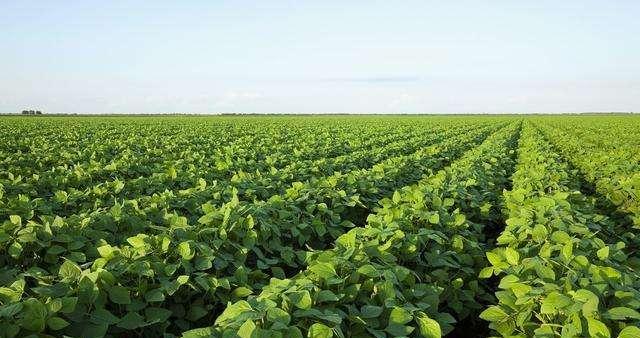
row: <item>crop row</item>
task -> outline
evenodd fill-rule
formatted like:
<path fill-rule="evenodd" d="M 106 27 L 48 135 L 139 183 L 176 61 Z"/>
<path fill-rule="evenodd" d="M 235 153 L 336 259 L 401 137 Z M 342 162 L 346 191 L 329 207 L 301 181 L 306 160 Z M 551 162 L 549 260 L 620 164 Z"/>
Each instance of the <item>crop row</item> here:
<path fill-rule="evenodd" d="M 607 217 L 597 213 L 592 199 L 581 194 L 575 174 L 535 128 L 527 123 L 519 143 L 517 169 L 513 177 L 513 190 L 505 192 L 506 227 L 497 239 L 498 247 L 486 253 L 490 265 L 481 271 L 480 277 L 501 276 L 496 304 L 482 311 L 481 317 L 490 322 L 491 329 L 504 337 L 639 337 L 640 281 L 638 270 L 640 261 L 628 256 L 625 242 L 616 236 L 606 236 L 607 230 L 615 225 Z"/>
<path fill-rule="evenodd" d="M 296 257 L 294 249 L 309 240 L 312 245 L 329 235 L 333 237 L 347 230 L 340 218 L 348 219 L 350 209 L 360 203 L 359 195 L 369 196 L 371 204 L 396 186 L 418 179 L 432 168 L 446 164 L 448 160 L 483 139 L 492 130 L 480 129 L 447 140 L 440 144 L 428 147 L 409 156 L 402 156 L 382 163 L 369 170 L 360 170 L 347 174 L 337 174 L 327 178 L 294 185 L 286 194 L 260 203 L 242 202 L 235 198 L 219 207 L 205 203 L 200 221 L 194 224 L 173 211 L 151 205 L 141 210 L 135 201 L 129 201 L 119 208 L 112 208 L 107 220 L 76 217 L 63 218 L 40 216 L 41 221 L 30 220 L 23 222 L 20 216 L 12 216 L 3 226 L 6 248 L 2 258 L 6 266 L 14 267 L 4 271 L 5 285 L 13 292 L 5 324 L 10 326 L 7 332 L 38 332 L 62 329 L 63 323 L 74 323 L 63 328 L 73 335 L 98 336 L 107 332 L 117 333 L 141 327 L 165 327 L 168 316 L 172 317 L 172 330 L 188 329 L 192 322 L 204 321 L 228 300 L 246 297 L 256 283 L 273 274 L 284 277 L 283 264 L 298 264 L 302 257 Z M 164 226 L 134 223 L 159 217 Z M 74 305 L 48 308 L 50 302 L 69 302 Z M 17 319 L 41 316 L 35 325 Z M 301 217 L 307 217 L 307 227 L 302 226 Z"/>
<path fill-rule="evenodd" d="M 171 174 L 166 176 L 176 176 L 182 173 L 209 181 L 220 179 L 229 179 L 231 173 L 239 171 L 266 171 L 306 159 L 316 159 L 342 155 L 357 150 L 375 149 L 400 136 L 416 136 L 419 131 L 403 128 L 397 128 L 402 134 L 380 135 L 384 130 L 374 129 L 360 132 L 366 141 L 356 142 L 351 130 L 318 130 L 313 133 L 307 128 L 285 132 L 286 139 L 277 138 L 275 128 L 261 128 L 253 135 L 241 134 L 237 131 L 228 134 L 222 129 L 204 128 L 181 130 L 179 134 L 167 134 L 167 128 L 160 126 L 135 129 L 136 133 L 103 129 L 93 129 L 89 126 L 84 137 L 77 136 L 66 143 L 46 135 L 33 138 L 16 136 L 16 143 L 23 144 L 26 149 L 15 152 L 7 151 L 2 161 L 7 179 L 2 182 L 10 195 L 14 189 L 17 193 L 32 194 L 39 197 L 52 195 L 59 190 L 84 190 L 98 184 L 115 180 L 125 183 L 131 179 L 141 179 L 141 183 L 162 183 L 166 185 L 180 187 L 190 183 L 186 178 L 178 177 L 158 182 L 157 174 Z M 322 145 L 333 139 L 331 151 L 324 150 Z M 35 177 L 24 169 L 38 171 Z M 330 138 L 328 131 L 334 132 Z M 27 132 L 21 128 L 17 131 Z"/>
<path fill-rule="evenodd" d="M 631 117 L 552 117 L 498 118 L 410 117 L 327 117 L 113 118 L 45 118 L 0 118 L 0 338 L 31 337 L 235 337 L 470 337 L 474 336 L 640 338 L 640 226 L 639 130 Z"/>
<path fill-rule="evenodd" d="M 255 296 L 229 304 L 212 327 L 197 329 L 185 333 L 183 337 L 214 336 L 301 337 L 305 334 L 314 337 L 386 337 L 409 336 L 437 337 L 450 331 L 454 322 L 471 314 L 485 294 L 476 277 L 483 256 L 482 241 L 483 224 L 472 221 L 486 220 L 494 202 L 507 182 L 512 161 L 510 148 L 515 144 L 518 126 L 514 124 L 492 135 L 481 145 L 471 150 L 448 167 L 414 184 L 396 191 L 391 198 L 382 199 L 380 208 L 369 216 L 367 225 L 353 229 L 337 238 L 333 248 L 308 253 L 306 269 L 289 279 L 274 278 Z"/>
<path fill-rule="evenodd" d="M 347 171 L 363 167 L 365 168 L 389 157 L 410 153 L 425 145 L 438 142 L 444 138 L 455 135 L 456 127 L 451 131 L 441 131 L 436 128 L 433 134 L 416 136 L 373 149 L 361 150 L 333 158 L 295 162 L 280 169 L 273 168 L 264 173 L 257 168 L 252 172 L 236 172 L 225 170 L 221 181 L 212 181 L 212 177 L 195 171 L 185 170 L 181 171 L 173 170 L 124 181 L 118 179 L 88 187 L 82 190 L 75 189 L 59 190 L 48 199 L 40 199 L 38 192 L 33 193 L 39 198 L 35 201 L 31 200 L 32 208 L 38 213 L 68 216 L 79 210 L 85 213 L 113 206 L 117 200 L 134 199 L 155 194 L 165 194 L 167 190 L 184 195 L 192 191 L 203 190 L 200 195 L 207 193 L 213 195 L 218 192 L 234 188 L 238 190 L 239 198 L 243 200 L 265 199 L 272 195 L 283 193 L 282 189 L 294 181 L 302 181 L 331 174 L 335 171 Z M 31 185 L 23 184 L 21 190 L 30 191 Z M 25 198 L 13 192 L 14 199 Z M 10 206 L 16 203 L 10 200 L 5 203 Z M 211 186 L 205 190 L 208 181 Z M 11 188 L 5 185 L 6 190 Z"/>
<path fill-rule="evenodd" d="M 637 141 L 640 136 L 636 130 L 625 143 L 624 136 L 619 136 L 620 130 L 612 129 L 601 130 L 599 141 L 590 142 L 584 137 L 579 137 L 559 128 L 553 128 L 545 124 L 541 124 L 542 129 L 557 148 L 578 168 L 584 173 L 586 179 L 595 185 L 596 190 L 621 212 L 629 215 L 635 227 L 640 229 L 640 154 Z"/>
<path fill-rule="evenodd" d="M 436 147 L 428 147 L 411 155 L 394 157 L 381 163 L 369 170 L 356 170 L 343 174 L 338 174 L 306 183 L 295 183 L 285 188 L 289 195 L 280 196 L 281 191 L 276 190 L 274 195 L 266 202 L 245 201 L 238 209 L 250 207 L 258 210 L 252 214 L 263 215 L 266 222 L 287 220 L 290 224 L 301 220 L 295 214 L 282 209 L 306 209 L 310 202 L 314 206 L 322 201 L 326 206 L 320 210 L 310 210 L 306 212 L 319 220 L 332 219 L 335 211 L 339 216 L 341 211 L 338 206 L 354 206 L 360 195 L 368 194 L 370 198 L 364 202 L 371 206 L 385 190 L 390 190 L 402 183 L 403 175 L 413 175 L 414 179 L 419 178 L 422 172 L 419 168 L 428 169 L 425 164 L 438 163 L 431 161 L 419 165 L 421 160 L 430 160 L 430 152 L 439 153 Z M 176 194 L 169 193 L 148 197 L 143 196 L 116 204 L 112 207 L 91 212 L 72 204 L 72 210 L 79 210 L 83 213 L 73 214 L 66 218 L 64 222 L 81 226 L 88 223 L 92 224 L 91 230 L 96 232 L 96 237 L 118 244 L 130 234 L 156 229 L 162 231 L 181 215 L 187 215 L 190 223 L 196 222 L 210 210 L 227 201 L 238 196 L 238 182 L 223 182 L 212 186 L 203 186 Z M 28 204 L 23 207 L 22 217 L 33 213 L 49 215 L 54 213 L 45 209 L 31 208 Z M 490 131 L 482 129 L 469 134 L 468 141 L 456 146 L 460 147 L 473 141 L 473 135 L 484 137 Z M 459 139 L 452 138 L 443 148 L 443 160 L 450 154 L 446 150 Z M 297 191 L 303 191 L 304 198 L 289 196 Z M 264 189 L 273 190 L 274 182 L 268 182 Z M 44 205 L 48 208 L 55 208 L 57 205 Z M 327 209 L 326 204 L 333 205 L 332 209 Z M 277 213 L 277 219 L 272 216 L 273 212 Z M 337 227 L 340 221 L 333 222 Z M 62 207 L 68 207 L 66 202 Z"/>

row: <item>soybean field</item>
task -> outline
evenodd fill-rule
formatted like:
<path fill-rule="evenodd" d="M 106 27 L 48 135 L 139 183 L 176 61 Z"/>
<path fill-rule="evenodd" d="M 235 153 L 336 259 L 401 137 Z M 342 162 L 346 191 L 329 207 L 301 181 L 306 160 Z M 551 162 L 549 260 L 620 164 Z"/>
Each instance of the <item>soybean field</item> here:
<path fill-rule="evenodd" d="M 17 337 L 241 337 L 377 337 L 551 337 L 640 338 L 640 116 L 509 116 L 252 116 L 56 117 L 50 116 L 0 117 L 0 338 Z"/>

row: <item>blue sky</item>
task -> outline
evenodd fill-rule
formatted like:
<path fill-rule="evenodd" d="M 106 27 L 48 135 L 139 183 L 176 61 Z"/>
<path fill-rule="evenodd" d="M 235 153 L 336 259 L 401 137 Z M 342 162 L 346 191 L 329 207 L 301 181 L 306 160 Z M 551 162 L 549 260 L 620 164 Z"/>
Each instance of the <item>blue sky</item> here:
<path fill-rule="evenodd" d="M 0 112 L 13 112 L 30 107 L 52 112 L 402 112 L 407 113 L 621 111 L 640 111 L 640 1 L 213 1 L 0 1 Z"/>

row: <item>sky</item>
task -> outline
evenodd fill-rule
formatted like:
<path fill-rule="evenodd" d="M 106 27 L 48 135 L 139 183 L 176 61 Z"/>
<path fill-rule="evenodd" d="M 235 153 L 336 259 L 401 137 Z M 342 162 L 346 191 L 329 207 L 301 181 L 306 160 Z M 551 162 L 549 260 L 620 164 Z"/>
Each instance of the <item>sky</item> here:
<path fill-rule="evenodd" d="M 50 112 L 101 113 L 213 113 L 221 112 L 318 113 L 462 113 L 640 111 L 640 1 L 572 1 L 196 1 L 0 1 L 0 112 L 16 112 L 26 108 Z"/>

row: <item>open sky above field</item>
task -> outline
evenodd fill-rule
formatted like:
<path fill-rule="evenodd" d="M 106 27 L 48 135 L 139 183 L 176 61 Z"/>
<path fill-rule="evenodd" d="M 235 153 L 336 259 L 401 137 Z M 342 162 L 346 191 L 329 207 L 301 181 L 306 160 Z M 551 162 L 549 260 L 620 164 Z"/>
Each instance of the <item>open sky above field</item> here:
<path fill-rule="evenodd" d="M 282 1 L 106 1 L 4 1 L 0 2 L 0 113 L 32 108 L 52 112 L 106 113 L 207 112 L 525 112 L 640 111 L 640 1 L 482 1 L 324 1 L 320 2 Z"/>

